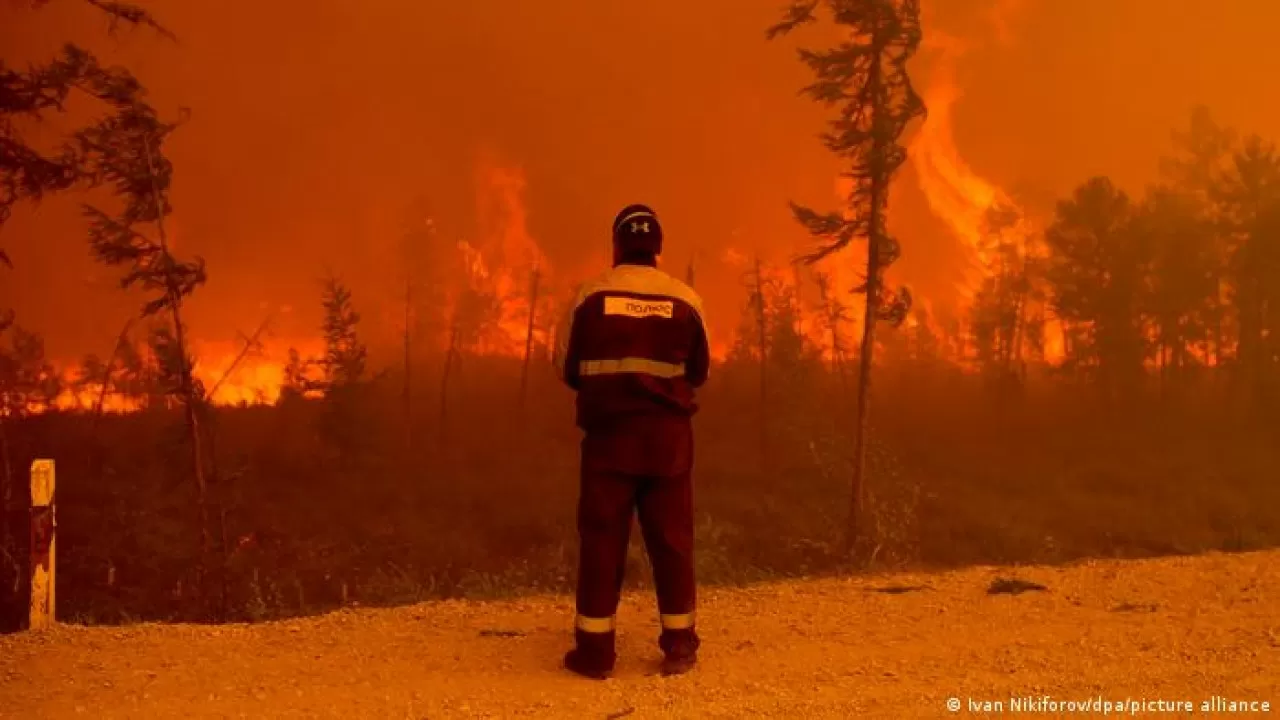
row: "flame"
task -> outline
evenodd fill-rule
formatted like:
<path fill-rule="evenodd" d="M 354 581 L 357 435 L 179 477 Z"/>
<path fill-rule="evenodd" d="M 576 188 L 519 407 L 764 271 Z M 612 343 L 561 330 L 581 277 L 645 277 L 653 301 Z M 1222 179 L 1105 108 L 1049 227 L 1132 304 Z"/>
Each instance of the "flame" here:
<path fill-rule="evenodd" d="M 910 155 L 919 185 L 931 210 L 948 225 L 967 250 L 970 262 L 959 290 L 966 301 L 971 299 L 992 260 L 989 246 L 984 240 L 984 221 L 989 210 L 995 207 L 1007 207 L 1022 212 L 1013 198 L 997 185 L 974 172 L 958 151 L 954 138 L 952 109 L 962 94 L 956 81 L 956 65 L 965 52 L 964 44 L 942 33 L 933 33 L 925 44 L 938 52 L 933 79 L 921 93 L 930 113 L 911 144 Z"/>
<path fill-rule="evenodd" d="M 318 338 L 305 337 L 288 339 L 272 338 L 241 354 L 244 349 L 244 342 L 193 342 L 193 355 L 198 359 L 192 373 L 210 393 L 209 401 L 216 405 L 260 404 L 276 402 L 285 383 L 289 351 L 296 350 L 304 361 L 322 357 L 325 350 L 323 341 Z"/>
<path fill-rule="evenodd" d="M 476 202 L 479 219 L 478 239 L 474 244 L 460 239 L 454 243 L 458 271 L 445 279 L 446 317 L 451 316 L 464 293 L 477 293 L 493 303 L 493 308 L 484 307 L 486 326 L 467 351 L 491 355 L 523 357 L 530 331 L 529 322 L 533 275 L 538 277 L 539 287 L 531 350 L 537 352 L 550 347 L 554 299 L 559 289 L 552 284 L 551 264 L 529 232 L 524 196 L 527 181 L 521 168 L 500 163 L 491 155 L 482 156 L 476 167 Z M 325 352 L 321 337 L 284 339 L 270 338 L 242 357 L 243 342 L 193 342 L 190 351 L 197 360 L 192 372 L 210 394 L 210 401 L 217 405 L 275 403 L 285 383 L 290 349 L 296 349 L 303 360 L 318 358 Z M 101 385 L 72 382 L 78 374 L 74 363 L 60 363 L 66 389 L 52 404 L 66 410 L 95 408 L 101 393 Z M 104 412 L 127 412 L 140 409 L 146 402 L 110 393 L 103 398 Z M 449 328 L 441 328 L 437 345 L 443 348 L 448 342 Z"/>
<path fill-rule="evenodd" d="M 726 249 L 722 255 L 722 261 L 731 268 L 740 269 L 747 268 L 749 261 L 746 254 L 734 248 L 731 247 Z"/>
<path fill-rule="evenodd" d="M 957 80 L 957 66 L 971 48 L 971 44 L 937 29 L 931 29 L 925 36 L 924 47 L 933 53 L 935 59 L 931 78 L 921 94 L 930 112 L 908 149 L 919 187 L 932 211 L 947 224 L 966 251 L 968 262 L 958 288 L 963 306 L 971 305 L 977 290 L 994 269 L 998 245 L 1008 242 L 1019 243 L 1024 254 L 1034 254 L 1027 240 L 1034 232 L 1024 207 L 999 185 L 975 172 L 959 151 L 953 133 L 953 110 L 962 93 Z M 1023 5 L 1023 0 L 999 0 L 987 11 L 986 18 L 998 45 L 1014 42 L 1010 18 Z M 1046 322 L 1045 357 L 1052 362 L 1060 359 L 1063 353 L 1061 327 L 1050 317 Z M 1010 227 L 999 229 L 997 238 L 987 226 L 988 214 L 995 209 L 1008 210 L 1016 220 Z"/>
<path fill-rule="evenodd" d="M 932 29 L 926 34 L 925 47 L 935 55 L 934 75 L 921 93 L 929 109 L 928 118 L 912 141 L 909 153 L 920 187 L 931 210 L 949 226 L 966 251 L 967 260 L 958 289 L 964 306 L 972 303 L 975 293 L 995 265 L 998 246 L 1003 242 L 1018 242 L 1026 253 L 1031 251 L 1025 241 L 1032 233 L 1023 207 L 999 185 L 975 172 L 960 153 L 953 134 L 953 108 L 962 95 L 957 79 L 957 68 L 970 46 L 954 36 Z M 865 300 L 851 291 L 863 283 L 861 258 L 855 257 L 856 249 L 846 249 L 825 259 L 816 267 L 830 279 L 830 297 L 843 306 L 846 330 L 837 338 L 845 354 L 856 352 L 857 337 L 851 332 L 860 319 Z M 945 352 L 959 360 L 963 344 L 957 327 L 946 329 L 926 298 L 918 297 L 919 311 L 908 315 L 906 330 L 916 330 L 922 324 L 947 347 Z M 801 302 L 799 325 L 808 341 L 830 361 L 833 353 L 830 325 L 819 308 Z M 1022 0 L 998 0 L 985 16 L 999 44 L 1012 43 L 1010 16 L 1022 5 Z M 999 230 L 1001 242 L 993 242 L 994 230 L 987 228 L 989 215 L 994 209 L 1008 210 L 1015 219 L 1011 226 Z M 751 260 L 737 248 L 730 248 L 724 252 L 723 261 L 733 268 L 751 270 Z M 1050 358 L 1061 357 L 1061 336 L 1050 321 L 1046 337 L 1046 352 Z M 843 202 L 850 189 L 850 181 L 840 177 L 835 184 L 835 195 Z M 798 277 L 782 282 L 792 284 L 798 295 L 804 282 Z"/>
<path fill-rule="evenodd" d="M 434 343 L 439 350 L 446 350 L 455 339 L 454 329 L 465 330 L 468 337 L 466 351 L 486 355 L 522 357 L 526 351 L 540 352 L 550 347 L 553 323 L 549 322 L 555 289 L 551 284 L 551 266 L 545 254 L 529 232 L 524 197 L 526 179 L 520 167 L 501 164 L 492 153 L 484 153 L 477 162 L 475 178 L 475 198 L 479 232 L 474 240 L 454 240 L 456 271 L 440 282 L 445 295 L 444 322 Z M 536 307 L 532 308 L 536 283 Z"/>
<path fill-rule="evenodd" d="M 805 296 L 806 283 L 804 269 L 798 265 L 780 262 L 775 258 L 765 258 L 730 246 L 721 255 L 722 263 L 739 271 L 744 294 L 749 295 L 754 292 L 756 262 L 759 262 L 761 280 L 767 308 L 778 308 L 784 300 L 789 300 L 794 318 L 794 329 L 803 339 L 810 350 L 818 353 L 828 360 L 832 358 L 830 329 L 822 309 L 816 299 Z M 753 316 L 744 315 L 739 318 L 739 326 L 725 332 L 725 336 L 711 339 L 711 356 L 720 363 L 728 358 L 734 346 L 742 336 Z M 843 348 L 847 349 L 846 331 L 840 333 Z M 753 336 L 750 345 L 756 345 Z M 747 307 L 743 312 L 753 312 Z M 833 287 L 833 294 L 839 292 Z"/>
<path fill-rule="evenodd" d="M 529 232 L 525 201 L 526 178 L 521 168 L 500 164 L 492 154 L 484 154 L 478 164 L 476 201 L 480 225 L 480 241 L 478 247 L 465 242 L 458 243 L 471 290 L 489 294 L 497 301 L 496 331 L 485 336 L 478 350 L 482 353 L 518 357 L 523 355 L 530 335 L 529 325 L 535 274 L 539 285 L 532 340 L 536 347 L 549 348 L 551 323 L 539 321 L 538 316 L 549 317 L 549 281 L 551 266 L 542 250 Z"/>
<path fill-rule="evenodd" d="M 245 351 L 245 341 L 229 342 L 193 341 L 191 351 L 195 361 L 191 374 L 204 386 L 210 403 L 217 405 L 259 404 L 276 402 L 284 385 L 289 351 L 294 348 L 304 360 L 319 358 L 324 352 L 323 342 L 316 338 L 300 338 L 285 340 L 276 338 L 261 342 Z M 52 403 L 55 408 L 65 410 L 88 410 L 94 408 L 101 397 L 103 412 L 132 412 L 143 408 L 146 402 L 140 398 L 131 398 L 114 391 L 103 396 L 101 383 L 75 383 L 79 372 L 74 363 L 59 363 L 64 390 Z M 119 381 L 120 375 L 118 369 L 112 373 L 113 380 Z"/>
<path fill-rule="evenodd" d="M 54 409 L 66 411 L 85 410 L 95 408 L 99 398 L 100 386 L 90 385 L 78 390 L 65 390 L 51 403 Z M 131 412 L 141 409 L 141 403 L 137 401 L 117 395 L 110 394 L 103 398 L 102 410 L 106 413 L 124 413 Z M 64 373 L 64 380 L 68 380 L 70 373 Z M 34 408 L 36 412 L 41 408 Z"/>

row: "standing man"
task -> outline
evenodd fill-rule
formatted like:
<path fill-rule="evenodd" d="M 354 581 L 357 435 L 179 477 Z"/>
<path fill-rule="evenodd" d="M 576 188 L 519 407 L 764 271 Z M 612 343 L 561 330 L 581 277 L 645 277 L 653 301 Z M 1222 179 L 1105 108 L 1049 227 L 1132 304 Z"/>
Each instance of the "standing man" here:
<path fill-rule="evenodd" d="M 604 680 L 615 665 L 615 616 L 623 581 L 632 516 L 636 511 L 653 570 L 662 629 L 658 643 L 664 654 L 663 675 L 683 674 L 694 667 L 699 641 L 694 624 L 695 594 L 691 476 L 693 460 L 692 415 L 697 411 L 693 391 L 708 379 L 709 347 L 700 298 L 689 286 L 656 268 L 664 237 L 656 214 L 646 205 L 628 205 L 613 222 L 613 269 L 581 287 L 568 320 L 568 328 L 559 334 L 556 361 L 563 381 L 576 391 L 577 424 L 583 431 L 578 519 L 580 555 L 576 601 L 575 646 L 564 658 L 566 668 L 581 675 Z"/>

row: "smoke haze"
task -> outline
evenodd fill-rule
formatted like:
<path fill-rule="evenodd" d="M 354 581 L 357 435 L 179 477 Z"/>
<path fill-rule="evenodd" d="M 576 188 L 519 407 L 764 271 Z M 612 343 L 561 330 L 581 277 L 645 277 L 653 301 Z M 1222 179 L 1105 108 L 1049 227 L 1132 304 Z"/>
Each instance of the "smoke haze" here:
<path fill-rule="evenodd" d="M 784 260 L 807 242 L 786 208 L 788 199 L 831 209 L 837 168 L 817 140 L 825 112 L 796 92 L 808 80 L 793 44 L 821 45 L 821 29 L 770 44 L 762 34 L 780 10 L 778 0 L 617 2 L 481 0 L 470 2 L 257 3 L 156 0 L 146 4 L 180 39 L 176 44 L 139 29 L 105 40 L 101 15 L 79 3 L 56 2 L 37 13 L 9 0 L 0 5 L 0 44 L 5 62 L 20 65 L 50 56 L 63 41 L 73 40 L 133 69 L 163 109 L 192 108 L 191 121 L 173 137 L 169 150 L 176 166 L 173 229 L 180 252 L 205 256 L 211 280 L 190 302 L 190 323 L 199 341 L 225 344 L 275 311 L 277 336 L 301 339 L 319 334 L 318 278 L 330 267 L 349 280 L 375 340 L 395 329 L 397 246 L 411 206 L 424 197 L 442 233 L 479 246 L 512 229 L 494 229 L 480 209 L 493 204 L 492 172 L 520 177 L 521 224 L 563 286 L 599 269 L 607 257 L 609 220 L 624 203 L 648 202 L 660 211 L 669 235 L 665 264 L 679 273 L 696 252 L 698 285 L 722 345 L 742 306 L 741 268 L 724 260 L 727 250 Z M 890 212 L 905 251 L 896 276 L 939 304 L 951 302 L 965 272 L 964 197 L 985 185 L 1042 208 L 1090 175 L 1107 173 L 1123 188 L 1136 191 L 1155 178 L 1158 159 L 1194 104 L 1207 104 L 1224 125 L 1280 137 L 1280 105 L 1267 89 L 1280 68 L 1268 35 L 1280 20 L 1280 6 L 1261 0 L 1211 5 L 1140 0 L 992 3 L 926 2 L 926 38 L 914 79 L 950 136 L 950 157 L 931 152 L 929 162 L 952 161 L 953 200 L 942 203 L 918 157 L 903 168 Z M 74 198 L 61 197 L 19 210 L 2 235 L 17 269 L 6 273 L 0 303 L 15 307 L 20 323 L 46 334 L 50 356 L 71 360 L 87 352 L 104 353 L 137 305 L 88 254 Z M 936 99 L 954 99 L 945 114 Z"/>

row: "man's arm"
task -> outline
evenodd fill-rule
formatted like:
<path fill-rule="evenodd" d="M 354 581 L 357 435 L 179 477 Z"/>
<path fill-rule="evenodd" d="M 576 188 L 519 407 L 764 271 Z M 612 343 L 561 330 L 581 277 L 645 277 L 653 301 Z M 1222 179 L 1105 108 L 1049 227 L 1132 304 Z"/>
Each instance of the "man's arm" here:
<path fill-rule="evenodd" d="M 699 388 L 708 380 L 710 363 L 709 344 L 705 326 L 700 317 L 696 324 L 692 346 L 686 366 L 686 378 L 694 388 Z"/>
<path fill-rule="evenodd" d="M 562 319 L 561 323 L 557 330 L 555 350 L 553 354 L 553 360 L 558 374 L 561 380 L 572 389 L 577 390 L 579 385 L 579 347 L 580 343 L 574 336 L 578 324 L 575 321 L 578 309 L 581 305 L 581 294 L 578 299 Z"/>

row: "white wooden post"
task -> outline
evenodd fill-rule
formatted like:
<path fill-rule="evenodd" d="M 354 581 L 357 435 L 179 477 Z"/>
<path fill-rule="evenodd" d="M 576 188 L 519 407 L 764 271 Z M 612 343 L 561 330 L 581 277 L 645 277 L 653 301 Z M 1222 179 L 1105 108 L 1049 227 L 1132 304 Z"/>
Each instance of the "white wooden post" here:
<path fill-rule="evenodd" d="M 55 530 L 56 526 L 54 497 L 55 487 L 55 465 L 53 460 L 43 459 L 34 461 L 31 467 L 30 484 L 31 497 L 30 518 L 31 535 L 30 550 L 31 587 L 29 629 L 34 630 L 46 629 L 52 625 L 55 619 Z"/>

